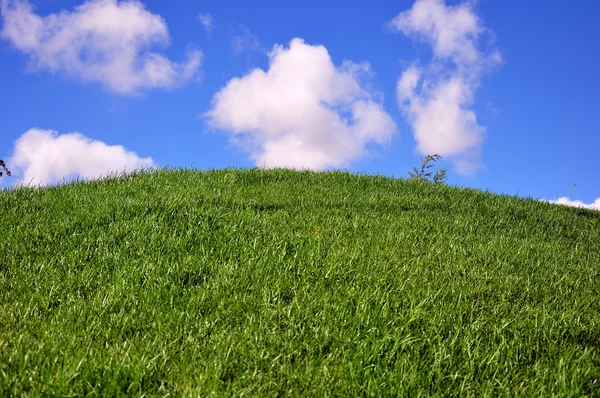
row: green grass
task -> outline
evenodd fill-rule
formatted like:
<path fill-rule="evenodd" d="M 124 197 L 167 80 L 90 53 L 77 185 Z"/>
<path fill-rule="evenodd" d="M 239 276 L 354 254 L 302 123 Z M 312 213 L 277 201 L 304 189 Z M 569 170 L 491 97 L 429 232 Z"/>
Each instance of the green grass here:
<path fill-rule="evenodd" d="M 144 395 L 348 396 L 600 396 L 600 212 L 433 184 L 340 172 L 319 173 L 253 169 L 202 172 L 190 170 L 143 172 L 124 177 L 38 189 L 24 188 L 0 192 L 0 396 Z"/>

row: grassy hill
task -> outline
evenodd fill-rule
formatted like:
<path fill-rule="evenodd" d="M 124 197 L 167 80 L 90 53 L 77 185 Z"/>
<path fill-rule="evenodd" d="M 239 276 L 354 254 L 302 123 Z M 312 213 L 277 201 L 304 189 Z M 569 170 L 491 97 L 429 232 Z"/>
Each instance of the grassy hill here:
<path fill-rule="evenodd" d="M 0 395 L 159 395 L 344 396 L 515 395 L 538 396 L 600 396 L 600 213 L 448 186 L 339 172 L 320 173 L 254 169 L 210 171 L 179 170 L 136 173 L 125 177 L 39 189 L 22 189 L 0 192 Z"/>

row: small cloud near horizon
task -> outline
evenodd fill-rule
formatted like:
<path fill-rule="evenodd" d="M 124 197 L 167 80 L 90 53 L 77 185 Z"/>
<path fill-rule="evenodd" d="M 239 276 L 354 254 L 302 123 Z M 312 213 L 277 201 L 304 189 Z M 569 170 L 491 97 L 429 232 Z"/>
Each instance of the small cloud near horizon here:
<path fill-rule="evenodd" d="M 600 198 L 597 198 L 593 203 L 587 204 L 579 200 L 572 200 L 568 197 L 561 197 L 556 200 L 547 200 L 543 199 L 542 201 L 560 205 L 575 207 L 596 210 L 600 211 Z"/>
<path fill-rule="evenodd" d="M 155 168 L 156 164 L 150 157 L 142 158 L 135 153 L 119 145 L 109 145 L 103 142 L 91 139 L 77 132 L 58 135 L 57 131 L 32 128 L 18 138 L 14 143 L 14 153 L 7 161 L 14 175 L 20 177 L 17 184 L 30 186 L 47 185 L 78 176 L 84 179 L 97 179 L 113 173 L 128 172 L 138 169 Z"/>

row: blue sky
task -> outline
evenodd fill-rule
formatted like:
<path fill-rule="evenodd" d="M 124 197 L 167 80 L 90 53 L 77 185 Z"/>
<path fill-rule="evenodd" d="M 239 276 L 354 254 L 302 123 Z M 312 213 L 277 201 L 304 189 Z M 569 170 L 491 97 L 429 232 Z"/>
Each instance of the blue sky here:
<path fill-rule="evenodd" d="M 88 179 L 126 168 L 157 166 L 211 168 L 259 166 L 346 170 L 402 177 L 426 154 L 439 153 L 444 156 L 440 165 L 449 168 L 449 183 L 500 193 L 553 200 L 572 201 L 600 207 L 600 181 L 596 151 L 600 146 L 598 102 L 600 60 L 600 3 L 593 1 L 567 1 L 525 2 L 513 0 L 446 1 L 440 0 L 324 2 L 311 0 L 300 2 L 224 0 L 220 1 L 0 0 L 2 14 L 0 32 L 0 156 L 14 173 L 0 182 L 5 188 L 21 181 L 47 185 L 77 175 Z"/>

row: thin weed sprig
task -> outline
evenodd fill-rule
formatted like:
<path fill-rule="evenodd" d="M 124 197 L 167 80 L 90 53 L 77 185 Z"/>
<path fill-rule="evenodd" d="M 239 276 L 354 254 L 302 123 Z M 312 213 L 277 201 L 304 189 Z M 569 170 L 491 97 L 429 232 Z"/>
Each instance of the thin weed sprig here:
<path fill-rule="evenodd" d="M 422 181 L 427 181 L 435 183 L 445 183 L 447 179 L 447 171 L 446 167 L 436 171 L 432 178 L 432 173 L 427 170 L 433 167 L 435 162 L 436 162 L 442 158 L 439 154 L 435 154 L 433 155 L 428 155 L 422 159 L 422 165 L 419 171 L 416 166 L 413 168 L 414 172 L 408 172 L 411 180 Z"/>
<path fill-rule="evenodd" d="M 5 162 L 1 159 L 0 160 L 0 177 L 4 176 L 3 175 L 3 169 L 7 176 L 11 176 L 11 172 L 10 171 L 6 166 Z"/>

